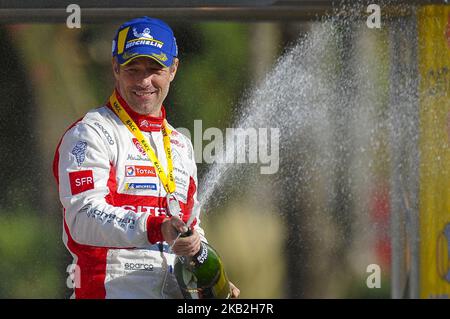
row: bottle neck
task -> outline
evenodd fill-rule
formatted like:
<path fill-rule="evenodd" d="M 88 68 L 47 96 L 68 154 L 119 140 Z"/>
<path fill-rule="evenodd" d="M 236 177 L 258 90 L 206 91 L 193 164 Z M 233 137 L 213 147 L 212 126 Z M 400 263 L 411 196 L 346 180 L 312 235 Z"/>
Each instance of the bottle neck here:
<path fill-rule="evenodd" d="M 188 228 L 188 230 L 180 235 L 181 238 L 182 236 L 182 238 L 191 236 L 193 233 L 191 228 Z"/>

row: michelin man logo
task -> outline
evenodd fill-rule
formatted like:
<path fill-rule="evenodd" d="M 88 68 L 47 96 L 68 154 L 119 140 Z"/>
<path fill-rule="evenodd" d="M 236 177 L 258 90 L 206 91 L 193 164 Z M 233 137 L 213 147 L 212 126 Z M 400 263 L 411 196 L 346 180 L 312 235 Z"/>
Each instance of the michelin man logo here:
<path fill-rule="evenodd" d="M 85 160 L 85 154 L 87 147 L 87 142 L 83 141 L 78 141 L 72 150 L 71 154 L 75 156 L 78 166 L 82 166 L 81 165 Z"/>
<path fill-rule="evenodd" d="M 153 39 L 152 35 L 150 34 L 150 30 L 147 26 L 142 32 L 142 33 L 137 32 L 136 28 L 133 28 L 133 35 L 137 38 L 142 38 Z"/>
<path fill-rule="evenodd" d="M 436 262 L 437 262 L 438 273 L 440 277 L 450 283 L 450 223 L 447 223 L 442 232 L 438 235 L 437 242 L 437 249 L 436 254 L 437 258 Z"/>

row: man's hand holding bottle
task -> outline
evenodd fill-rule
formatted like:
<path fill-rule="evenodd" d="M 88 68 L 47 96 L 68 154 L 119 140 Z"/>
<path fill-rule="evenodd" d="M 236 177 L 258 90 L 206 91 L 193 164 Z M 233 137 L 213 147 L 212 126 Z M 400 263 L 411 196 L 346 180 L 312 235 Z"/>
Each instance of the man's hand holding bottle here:
<path fill-rule="evenodd" d="M 185 224 L 179 217 L 173 216 L 173 217 L 165 219 L 162 224 L 161 227 L 162 234 L 164 239 L 172 248 L 173 253 L 180 256 L 188 256 L 192 257 L 199 251 L 201 246 L 200 244 L 201 240 L 199 234 L 194 230 L 192 230 L 192 235 L 186 237 L 182 237 L 178 235 L 188 232 L 188 228 Z"/>
<path fill-rule="evenodd" d="M 188 228 L 184 222 L 179 218 L 175 216 L 173 216 L 164 220 L 161 226 L 161 229 L 164 240 L 172 247 L 172 250 L 176 255 L 193 257 L 198 253 L 201 247 L 201 240 L 199 234 L 193 229 L 189 236 L 180 236 L 180 234 L 185 234 L 188 230 Z M 230 298 L 238 298 L 240 291 L 232 282 L 229 282 L 230 290 Z"/>

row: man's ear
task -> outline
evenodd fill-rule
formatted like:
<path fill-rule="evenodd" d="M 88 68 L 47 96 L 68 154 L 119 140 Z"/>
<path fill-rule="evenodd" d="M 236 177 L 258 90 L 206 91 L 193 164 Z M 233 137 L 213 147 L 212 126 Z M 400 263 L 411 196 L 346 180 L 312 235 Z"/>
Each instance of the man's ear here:
<path fill-rule="evenodd" d="M 170 71 L 170 82 L 171 80 L 172 82 L 175 77 L 179 64 L 179 59 L 177 58 L 175 58 L 173 63 L 170 67 L 169 69 Z"/>
<path fill-rule="evenodd" d="M 116 79 L 119 73 L 120 67 L 118 62 L 116 58 L 114 56 L 112 59 L 112 67 L 114 76 Z"/>

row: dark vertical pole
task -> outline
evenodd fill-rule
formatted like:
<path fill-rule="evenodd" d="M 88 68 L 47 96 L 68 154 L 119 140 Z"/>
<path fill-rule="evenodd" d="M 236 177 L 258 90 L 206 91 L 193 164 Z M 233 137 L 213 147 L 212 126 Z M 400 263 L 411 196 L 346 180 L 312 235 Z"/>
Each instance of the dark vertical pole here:
<path fill-rule="evenodd" d="M 36 106 L 33 99 L 30 85 L 31 81 L 24 68 L 24 62 L 13 45 L 11 39 L 12 33 L 8 33 L 6 28 L 0 27 L 0 39 L 2 44 L 0 48 L 0 57 L 3 62 L 0 71 L 0 95 L 2 99 L 0 129 L 0 143 L 2 147 L 0 154 L 0 179 L 3 183 L 3 189 L 0 193 L 0 208 L 8 210 L 30 207 L 42 213 L 41 196 L 30 196 L 30 194 L 42 194 L 44 191 L 40 183 L 41 177 L 39 149 L 35 131 Z"/>

